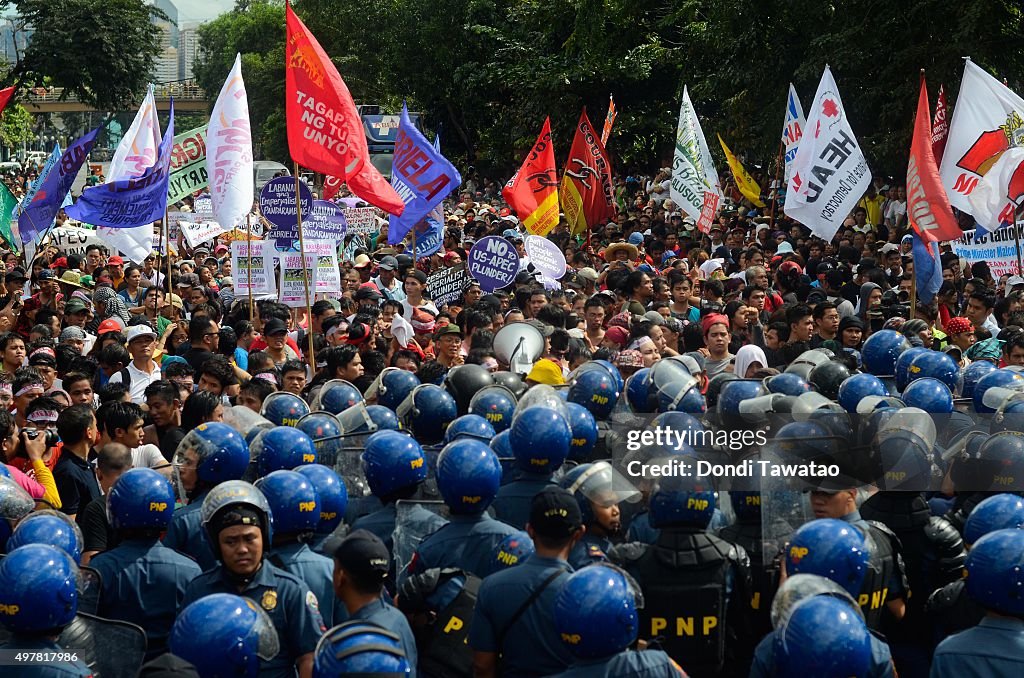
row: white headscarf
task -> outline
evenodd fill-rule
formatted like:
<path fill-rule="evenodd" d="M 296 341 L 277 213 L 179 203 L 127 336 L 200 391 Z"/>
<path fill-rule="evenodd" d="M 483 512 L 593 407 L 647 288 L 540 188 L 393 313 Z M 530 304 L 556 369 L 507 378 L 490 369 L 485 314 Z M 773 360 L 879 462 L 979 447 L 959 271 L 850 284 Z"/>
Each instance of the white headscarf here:
<path fill-rule="evenodd" d="M 758 363 L 763 367 L 767 367 L 767 359 L 763 350 L 755 345 L 749 344 L 740 348 L 735 357 L 734 374 L 741 379 L 746 378 L 746 373 L 749 367 L 754 363 Z"/>

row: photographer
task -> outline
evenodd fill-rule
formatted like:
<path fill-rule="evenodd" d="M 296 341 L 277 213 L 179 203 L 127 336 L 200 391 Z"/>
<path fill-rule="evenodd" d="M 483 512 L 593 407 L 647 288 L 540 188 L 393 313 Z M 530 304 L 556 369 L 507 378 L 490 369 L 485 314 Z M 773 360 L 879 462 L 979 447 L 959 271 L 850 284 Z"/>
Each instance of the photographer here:
<path fill-rule="evenodd" d="M 45 436 L 29 437 L 28 431 L 21 431 L 12 415 L 5 410 L 0 410 L 0 445 L 6 462 L 26 460 L 35 475 L 35 480 L 18 468 L 18 464 L 11 464 L 6 467 L 12 478 L 35 499 L 43 501 L 57 509 L 61 509 L 61 501 L 53 475 L 42 459 L 46 447 Z"/>

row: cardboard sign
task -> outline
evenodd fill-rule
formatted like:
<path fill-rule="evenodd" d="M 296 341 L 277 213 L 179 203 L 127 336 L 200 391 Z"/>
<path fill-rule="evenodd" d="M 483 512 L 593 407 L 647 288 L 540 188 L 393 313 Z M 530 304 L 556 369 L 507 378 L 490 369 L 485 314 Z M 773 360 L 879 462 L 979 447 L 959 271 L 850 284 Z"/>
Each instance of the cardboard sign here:
<path fill-rule="evenodd" d="M 531 234 L 525 237 L 524 246 L 527 254 L 536 269 L 549 278 L 557 280 L 565 274 L 566 266 L 565 256 L 557 244 L 544 237 Z"/>
<path fill-rule="evenodd" d="M 376 218 L 377 214 L 375 208 L 371 207 L 363 207 L 361 208 L 346 208 L 342 210 L 344 216 L 347 224 L 348 233 L 368 234 L 376 232 L 378 229 Z"/>
<path fill-rule="evenodd" d="M 512 243 L 500 236 L 486 236 L 474 244 L 468 255 L 468 274 L 479 282 L 484 292 L 490 292 L 508 286 L 514 281 L 519 269 L 519 255 Z"/>
<path fill-rule="evenodd" d="M 301 254 L 297 253 L 280 253 L 278 257 L 280 264 L 280 301 L 290 307 L 306 307 L 307 299 L 304 278 L 304 268 L 308 276 L 308 281 L 310 297 L 315 293 L 316 285 L 317 255 L 310 253 Z"/>
<path fill-rule="evenodd" d="M 62 226 L 50 230 L 50 242 L 65 256 L 76 254 L 84 257 L 87 247 L 93 245 L 106 246 L 95 230 L 69 226 Z"/>
<path fill-rule="evenodd" d="M 294 177 L 278 177 L 268 182 L 261 191 L 259 197 L 259 206 L 262 216 L 275 228 L 270 231 L 267 238 L 297 238 L 296 183 Z M 313 196 L 304 181 L 298 181 L 299 202 L 302 212 L 303 221 L 308 220 L 313 204 Z"/>
<path fill-rule="evenodd" d="M 182 221 L 177 222 L 182 234 L 190 247 L 195 248 L 201 243 L 215 238 L 225 232 L 225 229 L 218 223 L 214 221 L 203 221 L 199 222 Z"/>
<path fill-rule="evenodd" d="M 303 235 L 307 242 L 310 238 L 337 241 L 343 241 L 347 230 L 347 223 L 343 209 L 334 203 L 323 200 L 315 200 L 309 219 L 303 222 Z"/>
<path fill-rule="evenodd" d="M 975 230 L 965 231 L 962 237 L 951 242 L 952 247 L 957 256 L 964 259 L 971 264 L 984 261 L 988 264 L 993 277 L 997 279 L 1003 275 L 1022 275 L 1018 270 L 1017 259 L 1017 243 L 1014 228 L 1024 235 L 1024 222 L 1018 222 L 1015 226 L 1006 228 L 978 237 Z"/>
<path fill-rule="evenodd" d="M 338 263 L 336 242 L 332 240 L 313 240 L 305 239 L 306 254 L 315 254 L 317 259 L 316 264 L 316 279 L 315 294 L 340 294 L 342 290 L 341 279 Z"/>
<path fill-rule="evenodd" d="M 431 274 L 427 280 L 426 287 L 431 299 L 438 308 L 455 302 L 461 297 L 463 290 L 470 281 L 469 276 L 463 263 L 458 266 L 443 268 Z"/>
<path fill-rule="evenodd" d="M 274 257 L 275 253 L 271 244 L 263 241 L 253 241 L 249 250 L 249 243 L 243 240 L 231 242 L 231 256 L 233 277 L 235 284 L 236 296 L 248 295 L 250 276 L 251 276 L 253 294 L 275 294 L 274 269 Z"/>

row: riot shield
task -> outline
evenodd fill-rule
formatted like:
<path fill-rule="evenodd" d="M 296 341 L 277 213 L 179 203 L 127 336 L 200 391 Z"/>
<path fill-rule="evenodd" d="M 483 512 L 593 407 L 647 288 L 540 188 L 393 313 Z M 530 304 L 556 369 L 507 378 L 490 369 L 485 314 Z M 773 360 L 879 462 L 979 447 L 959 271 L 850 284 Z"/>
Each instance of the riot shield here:
<path fill-rule="evenodd" d="M 83 613 L 96 614 L 98 609 L 98 604 L 102 586 L 102 581 L 100 573 L 92 568 L 85 566 L 80 566 L 78 612 Z"/>
<path fill-rule="evenodd" d="M 363 446 L 353 447 L 344 446 L 337 452 L 333 468 L 336 473 L 340 476 L 345 484 L 350 502 L 356 499 L 370 496 L 371 492 L 363 470 L 362 459 Z"/>
<path fill-rule="evenodd" d="M 792 535 L 799 527 L 813 519 L 809 495 L 805 490 L 806 483 L 796 478 L 782 474 L 773 474 L 769 468 L 785 462 L 789 456 L 781 454 L 775 446 L 769 445 L 767 449 L 753 459 L 756 465 L 759 461 L 768 462 L 769 470 L 760 472 L 762 537 L 762 562 L 768 566 L 782 556 L 784 548 Z"/>
<path fill-rule="evenodd" d="M 71 623 L 65 628 L 58 641 L 62 648 L 79 650 L 79 659 L 87 664 L 93 671 L 94 678 L 119 678 L 125 676 L 136 676 L 144 661 L 147 648 L 146 634 L 139 626 L 126 622 L 106 619 L 85 613 L 79 612 Z"/>
<path fill-rule="evenodd" d="M 446 523 L 449 515 L 448 508 L 441 500 L 399 500 L 396 504 L 396 519 L 393 537 L 393 556 L 397 577 L 400 581 L 419 545 L 424 539 Z"/>

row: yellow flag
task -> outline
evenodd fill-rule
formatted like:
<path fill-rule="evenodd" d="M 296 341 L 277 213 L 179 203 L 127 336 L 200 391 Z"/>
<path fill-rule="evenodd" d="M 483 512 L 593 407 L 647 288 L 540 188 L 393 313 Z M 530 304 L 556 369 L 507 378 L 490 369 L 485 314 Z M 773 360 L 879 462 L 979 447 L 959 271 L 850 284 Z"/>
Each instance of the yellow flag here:
<path fill-rule="evenodd" d="M 752 202 L 756 207 L 766 207 L 760 198 L 760 187 L 749 174 L 743 166 L 726 145 L 723 139 L 718 135 L 719 140 L 726 157 L 729 166 L 737 186 L 742 195 Z"/>

